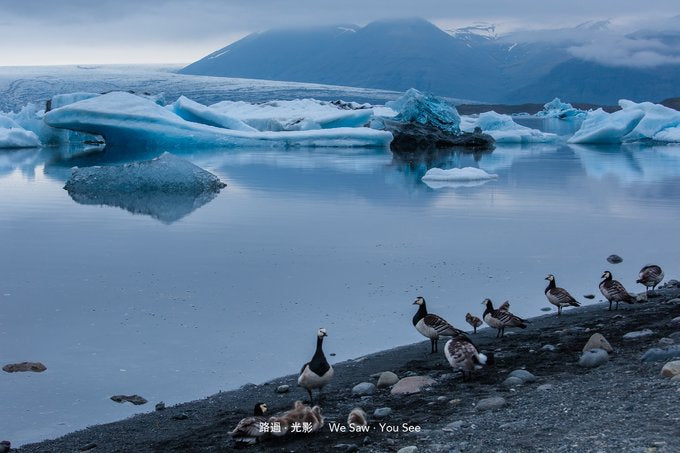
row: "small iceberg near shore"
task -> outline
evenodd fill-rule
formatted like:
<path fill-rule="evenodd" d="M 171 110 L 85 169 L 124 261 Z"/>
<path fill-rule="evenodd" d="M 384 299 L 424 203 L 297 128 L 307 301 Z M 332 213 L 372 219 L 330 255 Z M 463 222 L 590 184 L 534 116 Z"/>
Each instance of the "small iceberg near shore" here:
<path fill-rule="evenodd" d="M 543 110 L 536 113 L 536 117 L 547 118 L 555 118 L 563 120 L 569 120 L 584 117 L 587 112 L 573 107 L 570 103 L 564 103 L 558 98 L 554 98 L 553 100 L 545 104 Z"/>
<path fill-rule="evenodd" d="M 169 110 L 146 98 L 125 92 L 112 92 L 103 95 L 69 104 L 46 113 L 44 119 L 47 124 L 53 127 L 74 130 L 103 136 L 108 147 L 166 149 L 192 147 L 387 147 L 392 139 L 392 135 L 388 132 L 375 130 L 365 127 L 340 127 L 328 129 L 271 132 L 234 130 L 188 121 Z"/>
<path fill-rule="evenodd" d="M 449 187 L 453 188 L 460 187 L 469 187 L 481 185 L 491 180 L 498 178 L 498 175 L 488 173 L 481 169 L 473 167 L 466 167 L 462 168 L 454 168 L 446 170 L 439 168 L 430 168 L 421 179 L 430 187 L 434 189 Z"/>
<path fill-rule="evenodd" d="M 151 160 L 120 165 L 87 167 L 83 168 L 73 167 L 71 176 L 64 187 L 73 200 L 81 204 L 104 205 L 119 207 L 136 214 L 146 214 L 167 223 L 178 220 L 214 198 L 225 185 L 217 176 L 187 161 L 169 153 L 164 153 L 159 157 Z"/>
<path fill-rule="evenodd" d="M 648 102 L 637 103 L 626 100 L 620 100 L 619 105 L 622 109 L 611 114 L 599 109 L 588 113 L 579 130 L 569 139 L 569 143 L 584 144 L 614 144 L 630 142 L 650 141 L 655 142 L 680 142 L 680 112 L 665 106 Z"/>

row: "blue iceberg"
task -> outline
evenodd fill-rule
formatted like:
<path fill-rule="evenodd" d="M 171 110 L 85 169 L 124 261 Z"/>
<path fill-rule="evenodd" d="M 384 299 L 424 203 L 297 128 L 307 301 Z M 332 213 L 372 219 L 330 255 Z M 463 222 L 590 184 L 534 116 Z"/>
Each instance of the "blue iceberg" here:
<path fill-rule="evenodd" d="M 564 103 L 559 98 L 555 98 L 544 105 L 544 109 L 536 114 L 537 117 L 550 118 L 556 118 L 566 120 L 585 117 L 586 112 L 582 110 L 574 108 L 570 103 Z"/>
<path fill-rule="evenodd" d="M 385 105 L 396 112 L 395 120 L 406 122 L 416 122 L 426 126 L 430 126 L 455 134 L 460 134 L 460 117 L 455 107 L 449 104 L 441 98 L 425 94 L 411 87 L 403 96 L 396 100 L 387 102 Z"/>

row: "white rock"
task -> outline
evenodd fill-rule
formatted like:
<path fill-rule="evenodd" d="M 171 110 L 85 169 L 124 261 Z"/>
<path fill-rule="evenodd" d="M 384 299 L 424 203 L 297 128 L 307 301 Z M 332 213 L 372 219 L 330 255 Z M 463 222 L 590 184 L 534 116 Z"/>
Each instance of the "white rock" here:
<path fill-rule="evenodd" d="M 605 363 L 609 360 L 609 355 L 605 350 L 601 349 L 592 349 L 588 351 L 583 352 L 579 360 L 579 365 L 583 367 L 593 368 L 601 365 Z"/>
<path fill-rule="evenodd" d="M 635 331 L 626 333 L 622 338 L 625 340 L 635 340 L 653 335 L 654 334 L 652 330 L 648 329 L 644 329 L 640 331 Z"/>

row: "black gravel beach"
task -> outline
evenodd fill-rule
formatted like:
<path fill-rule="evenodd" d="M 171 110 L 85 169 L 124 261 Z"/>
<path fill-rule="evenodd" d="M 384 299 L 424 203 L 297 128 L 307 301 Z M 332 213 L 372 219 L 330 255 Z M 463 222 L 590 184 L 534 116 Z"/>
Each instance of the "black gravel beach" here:
<path fill-rule="evenodd" d="M 463 381 L 459 373 L 452 373 L 443 353 L 431 354 L 429 341 L 381 352 L 334 365 L 336 377 L 325 390 L 321 405 L 326 423 L 319 433 L 264 441 L 244 450 L 256 452 L 379 452 L 532 451 L 568 452 L 617 451 L 663 452 L 680 451 L 679 380 L 660 375 L 662 367 L 679 353 L 680 335 L 680 284 L 672 280 L 644 301 L 609 312 L 606 303 L 594 303 L 584 307 L 566 310 L 559 318 L 555 312 L 530 320 L 528 329 L 513 331 L 496 340 L 496 331 L 486 328 L 472 336 L 482 352 L 494 352 L 495 365 L 478 371 L 471 381 Z M 294 401 L 307 399 L 306 391 L 296 386 L 296 374 L 258 384 L 109 424 L 90 427 L 54 440 L 23 446 L 18 452 L 68 452 L 88 450 L 98 452 L 208 452 L 231 451 L 236 448 L 228 433 L 260 400 L 267 403 L 272 414 L 292 408 Z M 379 373 L 392 370 L 400 378 L 408 376 L 428 376 L 435 381 L 416 394 L 392 395 L 388 386 L 361 396 L 352 393 L 353 386 L 365 382 L 376 384 Z M 584 347 L 594 333 L 602 333 L 613 349 L 601 365 L 591 368 L 578 364 Z M 355 407 L 362 407 L 368 415 L 368 433 L 330 432 L 331 424 L 346 425 L 347 415 Z M 650 348 L 660 348 L 658 361 L 641 359 Z M 516 379 L 506 380 L 514 370 L 527 370 Z M 291 386 L 287 393 L 276 392 L 280 385 Z M 461 328 L 462 320 L 452 320 Z"/>

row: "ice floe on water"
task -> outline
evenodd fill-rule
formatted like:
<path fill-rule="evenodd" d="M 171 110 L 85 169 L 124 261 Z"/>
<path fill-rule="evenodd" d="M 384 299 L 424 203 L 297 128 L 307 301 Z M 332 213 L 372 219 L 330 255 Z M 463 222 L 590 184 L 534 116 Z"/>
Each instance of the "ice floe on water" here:
<path fill-rule="evenodd" d="M 41 146 L 40 141 L 36 134 L 23 128 L 12 119 L 4 115 L 0 114 L 0 148 L 24 148 L 37 147 Z"/>
<path fill-rule="evenodd" d="M 366 125 L 373 115 L 373 110 L 353 103 L 343 103 L 349 108 L 342 108 L 334 103 L 312 99 L 297 99 L 295 100 L 276 100 L 260 103 L 252 103 L 241 101 L 224 101 L 211 105 L 209 109 L 242 121 L 254 129 L 261 131 L 295 131 L 338 128 L 356 128 Z"/>
<path fill-rule="evenodd" d="M 75 202 L 83 204 L 106 205 L 120 207 L 134 213 L 146 214 L 168 223 L 183 217 L 212 199 L 225 185 L 218 177 L 188 161 L 168 153 L 164 153 L 159 157 L 151 160 L 120 165 L 87 167 L 83 168 L 73 167 L 71 176 L 64 187 Z"/>
<path fill-rule="evenodd" d="M 552 142 L 558 139 L 557 134 L 542 132 L 538 129 L 534 129 L 515 123 L 510 115 L 499 114 L 493 111 L 480 113 L 477 117 L 469 116 L 463 117 L 461 124 L 461 129 L 468 132 L 472 132 L 477 127 L 494 138 L 497 143 L 541 143 Z"/>
<path fill-rule="evenodd" d="M 544 109 L 536 114 L 537 117 L 548 118 L 556 118 L 566 120 L 581 118 L 585 116 L 587 112 L 573 107 L 570 103 L 564 103 L 559 98 L 555 98 L 544 105 Z"/>
<path fill-rule="evenodd" d="M 628 100 L 619 100 L 620 110 L 609 114 L 600 109 L 588 113 L 579 130 L 569 139 L 569 143 L 592 144 L 601 144 L 643 141 L 668 142 L 680 142 L 680 134 L 678 130 L 680 123 L 680 112 L 662 105 L 649 102 L 636 103 Z"/>
<path fill-rule="evenodd" d="M 148 99 L 125 92 L 112 92 L 93 98 L 77 102 L 51 111 L 45 114 L 45 122 L 52 127 L 64 128 L 103 136 L 108 146 L 136 149 L 149 147 L 173 149 L 188 147 L 302 147 L 386 147 L 393 137 L 390 133 L 363 127 L 341 127 L 326 129 L 275 132 L 269 131 L 243 131 L 228 129 L 187 121 L 169 110 Z"/>
<path fill-rule="evenodd" d="M 428 170 L 422 178 L 422 180 L 425 184 L 434 189 L 444 188 L 471 187 L 481 185 L 493 179 L 497 179 L 498 175 L 494 174 L 490 174 L 481 169 L 473 167 L 465 167 L 463 168 L 454 168 L 450 169 L 432 168 Z"/>

